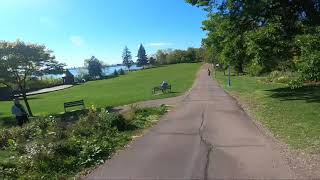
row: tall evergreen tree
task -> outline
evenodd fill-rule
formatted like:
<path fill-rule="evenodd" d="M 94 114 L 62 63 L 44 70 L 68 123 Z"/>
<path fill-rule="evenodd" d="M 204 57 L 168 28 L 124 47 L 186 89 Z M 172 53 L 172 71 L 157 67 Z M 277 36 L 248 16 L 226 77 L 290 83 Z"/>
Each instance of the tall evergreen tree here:
<path fill-rule="evenodd" d="M 130 72 L 130 67 L 132 66 L 134 62 L 133 62 L 131 53 L 127 46 L 126 45 L 123 51 L 122 57 L 123 61 L 123 63 L 128 69 Z"/>
<path fill-rule="evenodd" d="M 141 66 L 143 67 L 148 64 L 148 60 L 146 52 L 144 46 L 141 44 L 139 48 L 137 58 L 138 56 L 137 62 L 137 64 L 140 68 Z"/>

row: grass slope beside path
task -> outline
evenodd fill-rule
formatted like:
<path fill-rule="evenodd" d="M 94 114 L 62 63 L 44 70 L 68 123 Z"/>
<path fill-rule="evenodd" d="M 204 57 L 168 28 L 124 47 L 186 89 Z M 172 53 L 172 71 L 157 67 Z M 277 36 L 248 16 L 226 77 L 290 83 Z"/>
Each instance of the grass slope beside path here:
<path fill-rule="evenodd" d="M 264 83 L 257 78 L 245 76 L 238 77 L 236 76 L 232 76 L 232 87 L 227 87 L 227 76 L 224 76 L 223 73 L 218 72 L 216 78 L 221 86 L 248 108 L 248 111 L 251 116 L 262 123 L 267 128 L 278 138 L 287 143 L 293 148 L 303 150 L 310 153 L 318 153 L 320 149 L 320 87 L 305 87 L 293 90 L 281 84 L 269 83 Z"/>
<path fill-rule="evenodd" d="M 128 104 L 140 101 L 177 96 L 183 93 L 191 87 L 195 79 L 197 71 L 198 71 L 201 65 L 200 63 L 196 63 L 192 64 L 182 64 L 172 65 L 140 71 L 130 72 L 129 74 L 112 79 L 93 81 L 64 90 L 40 95 L 31 96 L 29 97 L 30 101 L 29 102 L 35 115 L 44 115 L 60 113 L 64 111 L 63 106 L 64 102 L 79 100 L 84 99 L 86 106 L 94 105 L 97 107 L 116 106 Z M 164 80 L 165 80 L 172 84 L 172 93 L 161 95 L 153 95 L 151 92 L 153 87 L 159 85 Z M 8 101 L 0 101 L 0 120 L 11 116 L 10 113 L 12 102 Z"/>

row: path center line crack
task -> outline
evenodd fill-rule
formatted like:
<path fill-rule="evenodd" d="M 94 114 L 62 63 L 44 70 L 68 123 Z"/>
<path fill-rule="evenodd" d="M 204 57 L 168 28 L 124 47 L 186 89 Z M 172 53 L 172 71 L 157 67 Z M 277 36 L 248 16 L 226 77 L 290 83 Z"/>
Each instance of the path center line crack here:
<path fill-rule="evenodd" d="M 208 105 L 206 107 L 202 112 L 201 115 L 201 124 L 199 128 L 199 134 L 201 141 L 202 142 L 207 146 L 208 150 L 206 156 L 206 160 L 204 172 L 204 180 L 207 180 L 208 178 L 208 172 L 210 161 L 210 157 L 212 150 L 213 152 L 214 147 L 210 142 L 205 139 L 203 135 L 205 127 L 204 125 L 205 117 L 205 110 L 206 110 Z"/>

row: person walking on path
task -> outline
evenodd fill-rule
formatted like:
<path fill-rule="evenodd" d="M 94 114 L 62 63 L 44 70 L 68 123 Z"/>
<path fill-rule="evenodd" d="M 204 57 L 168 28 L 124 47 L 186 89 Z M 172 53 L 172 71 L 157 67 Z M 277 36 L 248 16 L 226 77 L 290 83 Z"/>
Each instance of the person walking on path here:
<path fill-rule="evenodd" d="M 208 69 L 208 76 L 212 75 L 211 74 L 211 72 L 209 68 Z"/>
<path fill-rule="evenodd" d="M 25 110 L 25 109 L 22 104 L 21 105 L 18 98 L 16 98 L 15 100 L 14 98 L 14 103 L 12 107 L 12 115 L 13 113 L 16 117 L 17 122 L 20 127 L 25 123 L 29 121 L 28 117 L 28 113 Z"/>

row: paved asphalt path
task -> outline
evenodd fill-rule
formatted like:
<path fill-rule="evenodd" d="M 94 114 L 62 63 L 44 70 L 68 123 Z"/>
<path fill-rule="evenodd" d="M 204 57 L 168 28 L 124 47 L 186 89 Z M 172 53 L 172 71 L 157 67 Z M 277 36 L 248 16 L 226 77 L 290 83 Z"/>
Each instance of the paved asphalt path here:
<path fill-rule="evenodd" d="M 59 85 L 61 86 L 57 86 L 48 88 L 41 89 L 36 91 L 28 92 L 27 94 L 28 96 L 31 95 L 41 94 L 50 92 L 57 91 L 69 88 L 73 86 L 74 85 Z"/>
<path fill-rule="evenodd" d="M 126 150 L 122 151 L 86 177 L 88 179 L 212 179 L 239 178 L 243 179 L 254 178 L 282 179 L 295 178 L 294 172 L 290 169 L 273 140 L 260 131 L 237 104 L 236 101 L 223 91 L 213 79 L 207 76 L 207 71 L 208 65 L 204 65 L 200 71 L 194 87 L 172 110 L 163 117 L 159 123 L 143 136 L 135 140 Z"/>

